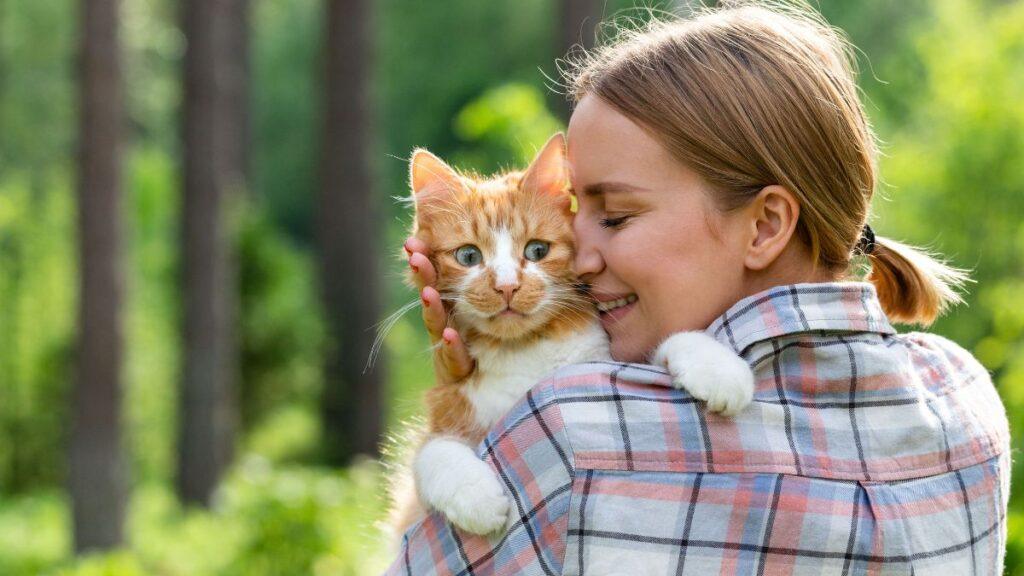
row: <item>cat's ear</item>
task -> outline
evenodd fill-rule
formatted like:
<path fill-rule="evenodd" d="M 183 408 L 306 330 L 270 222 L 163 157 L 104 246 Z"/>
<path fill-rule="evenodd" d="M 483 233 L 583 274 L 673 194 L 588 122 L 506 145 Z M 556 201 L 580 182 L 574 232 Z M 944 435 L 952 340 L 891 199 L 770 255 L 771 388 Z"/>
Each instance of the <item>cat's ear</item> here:
<path fill-rule="evenodd" d="M 556 200 L 560 205 L 564 203 L 565 212 L 569 211 L 571 200 L 569 190 L 569 177 L 566 156 L 565 139 L 562 133 L 556 133 L 548 141 L 537 155 L 524 174 L 522 182 L 522 189 L 531 193 L 545 195 Z"/>
<path fill-rule="evenodd" d="M 436 156 L 424 149 L 415 149 L 410 162 L 410 184 L 417 209 L 434 200 L 447 198 L 457 190 L 461 190 L 464 186 L 462 179 L 452 168 Z"/>

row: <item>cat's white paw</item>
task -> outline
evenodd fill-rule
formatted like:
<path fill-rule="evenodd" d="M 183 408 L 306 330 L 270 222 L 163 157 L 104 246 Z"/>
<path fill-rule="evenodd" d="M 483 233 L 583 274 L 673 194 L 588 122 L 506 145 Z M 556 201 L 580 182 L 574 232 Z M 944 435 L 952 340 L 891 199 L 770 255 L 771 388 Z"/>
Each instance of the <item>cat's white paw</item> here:
<path fill-rule="evenodd" d="M 438 508 L 451 522 L 464 531 L 481 535 L 491 534 L 504 527 L 507 522 L 510 504 L 497 479 L 491 474 L 473 479 L 467 478 L 448 501 Z"/>
<path fill-rule="evenodd" d="M 707 403 L 708 410 L 734 416 L 752 401 L 754 390 L 754 378 L 750 365 L 730 349 L 703 332 L 681 332 L 671 336 L 658 347 L 652 360 L 655 364 L 667 367 L 675 387 L 685 389 L 694 397 Z"/>
<path fill-rule="evenodd" d="M 470 446 L 452 438 L 441 437 L 429 440 L 418 452 L 414 461 L 414 478 L 420 500 L 424 505 L 442 513 L 454 524 L 461 529 L 475 534 L 490 534 L 503 527 L 508 519 L 509 502 L 495 473 L 486 463 L 479 459 Z"/>

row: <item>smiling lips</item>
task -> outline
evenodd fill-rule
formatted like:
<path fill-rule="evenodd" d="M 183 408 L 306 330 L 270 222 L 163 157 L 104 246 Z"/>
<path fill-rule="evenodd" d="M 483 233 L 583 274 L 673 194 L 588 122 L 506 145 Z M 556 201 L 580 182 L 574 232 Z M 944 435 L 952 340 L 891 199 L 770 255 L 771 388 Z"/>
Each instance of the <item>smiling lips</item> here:
<path fill-rule="evenodd" d="M 613 300 L 598 302 L 597 307 L 600 312 L 608 312 L 625 306 L 637 301 L 637 297 L 634 293 L 627 296 Z"/>

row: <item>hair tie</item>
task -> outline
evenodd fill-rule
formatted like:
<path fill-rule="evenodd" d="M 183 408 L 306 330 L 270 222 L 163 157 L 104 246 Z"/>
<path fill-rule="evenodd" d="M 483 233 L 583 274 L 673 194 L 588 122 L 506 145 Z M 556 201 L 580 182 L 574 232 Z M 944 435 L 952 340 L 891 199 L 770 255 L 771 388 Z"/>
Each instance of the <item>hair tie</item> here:
<path fill-rule="evenodd" d="M 870 255 L 874 250 L 876 245 L 875 242 L 875 235 L 869 224 L 865 224 L 863 228 L 858 242 L 855 247 L 855 252 L 864 255 Z"/>

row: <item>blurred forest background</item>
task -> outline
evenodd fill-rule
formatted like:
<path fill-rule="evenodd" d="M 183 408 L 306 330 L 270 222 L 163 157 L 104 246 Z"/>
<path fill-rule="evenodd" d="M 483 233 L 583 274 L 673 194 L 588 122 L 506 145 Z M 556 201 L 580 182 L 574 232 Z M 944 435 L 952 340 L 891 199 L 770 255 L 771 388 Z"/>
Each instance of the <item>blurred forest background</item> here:
<path fill-rule="evenodd" d="M 407 154 L 422 145 L 460 166 L 486 172 L 523 163 L 567 117 L 566 100 L 550 90 L 559 58 L 570 44 L 594 40 L 594 22 L 616 16 L 643 20 L 650 13 L 631 0 L 181 0 L 0 0 L 0 575 L 372 574 L 390 562 L 374 526 L 384 512 L 382 469 L 374 453 L 378 439 L 419 410 L 419 394 L 431 382 L 430 358 L 416 311 L 396 322 L 373 369 L 363 373 L 375 323 L 417 296 L 401 285 L 400 245 L 411 216 L 393 197 L 406 195 Z M 883 179 L 872 222 L 880 234 L 930 246 L 974 272 L 968 300 L 933 328 L 972 350 L 992 372 L 1017 431 L 1024 418 L 1024 0 L 820 0 L 819 10 L 855 42 L 868 111 L 884 144 Z M 1007 572 L 1024 574 L 1024 482 L 1014 482 Z M 652 6 L 685 13 L 686 1 Z"/>

